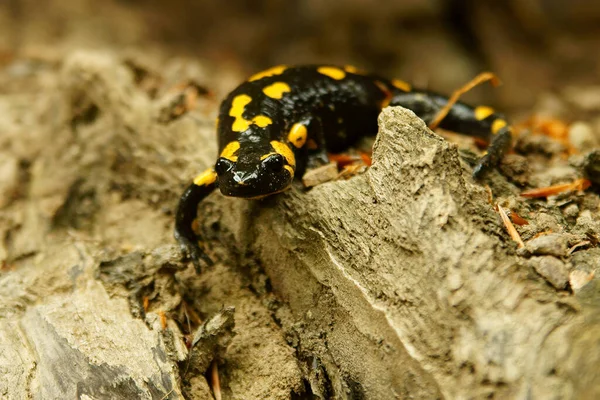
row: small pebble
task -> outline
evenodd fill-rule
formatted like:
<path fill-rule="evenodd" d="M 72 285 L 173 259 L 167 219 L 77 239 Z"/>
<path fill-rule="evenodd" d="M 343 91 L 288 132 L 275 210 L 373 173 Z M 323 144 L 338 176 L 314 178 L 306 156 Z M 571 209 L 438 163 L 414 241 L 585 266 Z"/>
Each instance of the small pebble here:
<path fill-rule="evenodd" d="M 580 122 L 574 122 L 570 127 L 568 136 L 571 143 L 577 150 L 582 151 L 586 151 L 597 146 L 598 144 L 596 138 L 590 125 L 586 123 Z"/>
<path fill-rule="evenodd" d="M 325 182 L 331 181 L 336 179 L 338 175 L 338 169 L 336 163 L 331 163 L 308 171 L 303 175 L 302 181 L 305 187 L 311 187 L 316 186 Z"/>
<path fill-rule="evenodd" d="M 566 256 L 568 249 L 567 245 L 568 237 L 562 234 L 552 233 L 550 234 L 542 235 L 536 238 L 529 240 L 525 245 L 524 251 L 532 255 L 549 255 L 559 257 Z"/>
<path fill-rule="evenodd" d="M 503 159 L 501 164 L 500 169 L 504 176 L 509 176 L 513 180 L 519 183 L 524 184 L 528 182 L 529 176 L 529 166 L 527 158 L 523 156 L 516 154 L 507 154 Z"/>
<path fill-rule="evenodd" d="M 563 228 L 555 215 L 552 215 L 543 211 L 537 213 L 535 221 L 539 231 L 547 231 L 549 230 L 555 232 L 560 232 Z"/>
<path fill-rule="evenodd" d="M 551 285 L 560 290 L 565 288 L 569 280 L 569 274 L 567 266 L 560 260 L 551 256 L 545 256 L 541 257 L 536 257 L 531 259 L 534 268 L 538 274 L 548 281 Z"/>
<path fill-rule="evenodd" d="M 577 290 L 588 284 L 592 280 L 594 276 L 594 271 L 588 272 L 581 270 L 575 270 L 570 273 L 569 278 L 570 285 L 573 290 Z"/>
<path fill-rule="evenodd" d="M 579 207 L 576 203 L 572 203 L 564 207 L 562 211 L 564 216 L 568 218 L 577 218 L 579 214 Z"/>

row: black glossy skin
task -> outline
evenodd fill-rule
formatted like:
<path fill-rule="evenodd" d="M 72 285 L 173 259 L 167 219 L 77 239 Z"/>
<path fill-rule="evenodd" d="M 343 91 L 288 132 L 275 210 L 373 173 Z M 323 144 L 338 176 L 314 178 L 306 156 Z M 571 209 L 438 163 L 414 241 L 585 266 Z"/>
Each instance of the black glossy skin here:
<path fill-rule="evenodd" d="M 356 139 L 365 135 L 365 130 L 373 135 L 377 130 L 377 117 L 381 110 L 380 103 L 386 96 L 376 84 L 372 76 L 357 75 L 346 72 L 343 79 L 337 80 L 317 72 L 317 66 L 298 66 L 288 68 L 280 74 L 253 81 L 244 82 L 229 94 L 220 106 L 218 133 L 219 148 L 221 149 L 228 143 L 235 140 L 262 143 L 265 148 L 264 133 L 271 140 L 280 140 L 286 136 L 293 123 L 304 120 L 318 118 L 322 124 L 322 133 L 331 151 L 343 151 Z M 272 118 L 274 124 L 264 129 L 254 129 L 241 133 L 232 132 L 230 128 L 234 119 L 228 115 L 232 101 L 238 94 L 249 94 L 254 100 L 245 107 L 245 113 L 249 118 L 261 114 Z M 286 82 L 292 90 L 284 94 L 281 99 L 273 99 L 263 93 L 261 89 L 277 82 Z M 342 125 L 337 121 L 340 117 L 344 119 Z M 340 134 L 343 130 L 347 130 L 347 136 Z"/>
<path fill-rule="evenodd" d="M 426 122 L 430 122 L 447 102 L 446 97 L 430 92 L 412 89 L 406 85 L 394 86 L 392 81 L 374 75 L 348 72 L 355 69 L 338 68 L 334 77 L 318 72 L 319 65 L 288 67 L 278 74 L 244 82 L 228 95 L 221 105 L 219 114 L 218 135 L 220 157 L 212 171 L 216 171 L 215 182 L 190 185 L 181 197 L 176 218 L 175 235 L 185 252 L 189 253 L 196 267 L 200 268 L 201 260 L 210 265 L 210 260 L 197 244 L 198 238 L 190 226 L 197 215 L 197 205 L 218 186 L 224 195 L 248 198 L 259 198 L 287 189 L 295 177 L 301 178 L 308 164 L 319 164 L 327 161 L 326 152 L 340 152 L 364 135 L 374 135 L 377 131 L 377 117 L 383 107 L 398 105 L 412 110 Z M 488 152 L 473 170 L 476 177 L 497 164 L 511 143 L 510 127 L 506 125 L 492 134 L 492 123 L 497 120 L 506 121 L 502 115 L 494 113 L 478 119 L 474 107 L 459 102 L 453 106 L 439 127 L 491 140 Z M 301 123 L 307 128 L 307 142 L 298 148 L 288 141 L 288 133 L 295 123 Z M 290 88 L 279 98 L 268 97 L 262 90 L 277 82 L 284 83 Z M 249 123 L 246 129 L 233 129 L 236 119 L 251 121 L 258 116 L 267 117 L 272 122 L 264 126 Z M 284 143 L 294 153 L 295 167 L 271 145 L 272 140 Z M 239 116 L 232 116 L 234 99 L 241 95 L 248 96 L 251 100 L 243 107 L 238 107 Z M 232 142 L 239 142 L 239 150 L 223 156 L 224 149 Z"/>

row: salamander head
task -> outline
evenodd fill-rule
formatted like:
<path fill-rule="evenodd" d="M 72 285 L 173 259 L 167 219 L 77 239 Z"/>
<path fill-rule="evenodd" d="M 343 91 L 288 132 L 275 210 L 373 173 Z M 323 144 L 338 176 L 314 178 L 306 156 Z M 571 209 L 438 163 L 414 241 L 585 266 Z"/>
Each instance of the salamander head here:
<path fill-rule="evenodd" d="M 260 151 L 256 148 L 247 148 L 240 152 L 236 152 L 237 156 L 229 156 L 223 152 L 217 161 L 215 169 L 219 177 L 219 187 L 223 195 L 228 196 L 248 198 L 259 198 L 283 191 L 291 185 L 295 170 L 295 157 L 289 146 L 283 142 L 274 141 L 270 142 L 270 151 Z"/>

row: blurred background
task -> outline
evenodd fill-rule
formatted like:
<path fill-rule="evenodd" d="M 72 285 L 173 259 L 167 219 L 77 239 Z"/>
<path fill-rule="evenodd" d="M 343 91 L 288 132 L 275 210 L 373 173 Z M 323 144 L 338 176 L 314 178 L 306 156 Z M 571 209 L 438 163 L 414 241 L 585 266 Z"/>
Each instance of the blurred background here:
<path fill-rule="evenodd" d="M 594 0 L 377 0 L 320 1 L 316 0 L 235 0 L 219 1 L 195 0 L 1 0 L 0 5 L 0 65 L 8 65 L 17 58 L 56 60 L 76 49 L 108 49 L 122 53 L 133 52 L 158 55 L 164 59 L 177 56 L 198 59 L 212 72 L 233 71 L 243 76 L 275 64 L 314 63 L 351 64 L 441 92 L 451 92 L 483 70 L 495 72 L 504 83 L 499 89 L 479 88 L 469 95 L 471 101 L 485 101 L 517 114 L 533 107 L 543 93 L 555 92 L 570 87 L 586 87 L 600 84 L 600 1 Z"/>

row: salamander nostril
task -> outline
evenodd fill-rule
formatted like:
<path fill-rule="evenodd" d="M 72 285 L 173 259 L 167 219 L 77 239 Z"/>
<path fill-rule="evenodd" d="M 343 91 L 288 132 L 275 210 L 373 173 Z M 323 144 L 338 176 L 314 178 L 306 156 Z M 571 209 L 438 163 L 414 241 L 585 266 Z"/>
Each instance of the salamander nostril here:
<path fill-rule="evenodd" d="M 282 170 L 284 166 L 285 162 L 284 158 L 282 155 L 278 154 L 273 154 L 266 158 L 263 162 L 263 163 L 267 169 L 273 172 L 278 172 Z"/>

